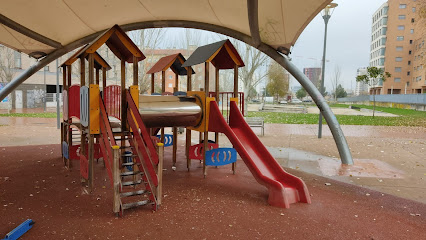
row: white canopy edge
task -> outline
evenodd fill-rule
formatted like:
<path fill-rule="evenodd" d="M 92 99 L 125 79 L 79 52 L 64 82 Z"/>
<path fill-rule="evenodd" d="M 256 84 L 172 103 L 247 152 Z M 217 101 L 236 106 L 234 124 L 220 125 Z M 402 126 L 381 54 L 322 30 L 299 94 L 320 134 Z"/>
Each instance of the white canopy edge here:
<path fill-rule="evenodd" d="M 204 23 L 226 28 L 251 36 L 249 22 L 248 3 L 252 1 L 240 0 L 182 0 L 178 1 L 162 0 L 107 0 L 69 0 L 57 1 L 41 0 L 37 1 L 25 0 L 3 0 L 0 9 L 0 43 L 19 51 L 29 54 L 36 52 L 50 53 L 60 46 L 64 46 L 79 39 L 107 29 L 115 24 L 124 25 L 143 22 L 167 20 L 188 21 Z M 289 0 L 266 0 L 257 2 L 258 24 L 261 41 L 275 48 L 290 49 L 295 43 L 300 34 L 307 25 L 331 0 L 305 0 L 301 1 Z M 12 27 L 9 22 L 17 24 Z M 27 34 L 28 30 L 34 34 Z M 9 20 L 7 24 L 4 19 Z M 42 41 L 44 37 L 47 41 Z"/>

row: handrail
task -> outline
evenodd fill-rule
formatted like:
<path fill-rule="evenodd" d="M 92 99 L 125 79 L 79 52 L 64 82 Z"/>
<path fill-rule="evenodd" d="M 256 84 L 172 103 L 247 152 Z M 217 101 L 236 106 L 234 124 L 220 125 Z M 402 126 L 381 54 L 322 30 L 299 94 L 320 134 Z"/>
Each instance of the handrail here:
<path fill-rule="evenodd" d="M 136 121 L 137 125 L 139 128 L 140 132 L 152 158 L 153 164 L 157 165 L 159 161 L 157 152 L 151 139 L 150 135 L 143 122 L 138 109 L 131 96 L 129 91 L 127 91 L 126 94 L 126 99 L 128 103 L 129 110 L 132 112 L 133 116 Z"/>
<path fill-rule="evenodd" d="M 126 93 L 126 99 L 128 104 L 127 119 L 129 126 L 133 133 L 133 137 L 136 141 L 137 145 L 136 151 L 143 156 L 138 160 L 142 160 L 141 163 L 145 171 L 151 180 L 154 186 L 158 186 L 158 180 L 157 175 L 154 167 L 159 163 L 158 155 L 150 136 L 142 120 L 138 110 L 131 96 L 129 90 Z"/>
<path fill-rule="evenodd" d="M 110 178 L 110 181 L 113 187 L 113 175 L 112 170 L 113 158 L 114 158 L 112 150 L 112 146 L 116 146 L 116 143 L 112 132 L 111 127 L 105 107 L 104 103 L 103 102 L 102 97 L 99 98 L 100 114 L 100 120 L 101 136 L 99 137 L 100 147 L 103 154 L 103 158 L 107 169 L 107 172 Z"/>
<path fill-rule="evenodd" d="M 128 111 L 127 117 L 130 128 L 133 132 L 134 133 L 133 138 L 136 140 L 137 146 L 135 150 L 142 155 L 142 161 L 141 162 L 141 158 L 135 160 L 139 160 L 143 167 L 145 172 L 154 186 L 158 186 L 158 181 L 157 176 L 155 172 L 154 165 L 152 162 L 152 157 L 150 157 L 148 153 L 147 146 L 145 145 L 141 135 L 139 134 L 138 133 L 137 128 L 135 122 L 132 118 L 132 114 Z"/>

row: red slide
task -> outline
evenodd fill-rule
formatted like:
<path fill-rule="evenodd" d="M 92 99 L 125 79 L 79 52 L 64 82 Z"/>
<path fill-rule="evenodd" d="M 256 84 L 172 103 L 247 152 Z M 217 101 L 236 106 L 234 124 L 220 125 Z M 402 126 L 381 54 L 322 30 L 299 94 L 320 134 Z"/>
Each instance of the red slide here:
<path fill-rule="evenodd" d="M 228 138 L 257 181 L 261 184 L 268 188 L 269 192 L 268 203 L 273 206 L 289 208 L 291 203 L 302 202 L 307 203 L 311 202 L 308 190 L 304 182 L 299 178 L 288 173 L 279 165 L 249 126 L 245 121 L 235 102 L 231 100 L 230 109 L 230 120 L 228 125 L 222 115 L 216 102 L 212 101 L 210 104 L 209 131 L 224 133 Z"/>

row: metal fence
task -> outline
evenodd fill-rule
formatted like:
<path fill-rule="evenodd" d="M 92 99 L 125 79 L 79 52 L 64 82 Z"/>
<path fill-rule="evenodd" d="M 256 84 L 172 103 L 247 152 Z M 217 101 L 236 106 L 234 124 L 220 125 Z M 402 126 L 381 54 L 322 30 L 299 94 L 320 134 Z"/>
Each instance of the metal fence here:
<path fill-rule="evenodd" d="M 389 94 L 385 95 L 376 95 L 376 102 L 394 103 L 403 104 L 425 105 L 426 105 L 426 94 Z M 373 95 L 361 95 L 361 96 L 342 98 L 338 98 L 337 101 L 340 102 L 360 102 L 373 101 Z"/>

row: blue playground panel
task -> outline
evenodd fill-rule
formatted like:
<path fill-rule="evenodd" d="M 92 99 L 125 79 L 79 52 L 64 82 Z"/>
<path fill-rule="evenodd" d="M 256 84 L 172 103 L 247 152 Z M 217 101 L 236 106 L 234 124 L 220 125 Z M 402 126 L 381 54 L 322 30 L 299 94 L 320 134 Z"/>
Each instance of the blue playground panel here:
<path fill-rule="evenodd" d="M 164 147 L 172 146 L 173 144 L 173 135 L 171 134 L 164 134 Z M 161 139 L 161 135 L 156 135 L 157 138 Z"/>
<path fill-rule="evenodd" d="M 15 240 L 22 236 L 24 234 L 30 229 L 31 229 L 34 223 L 33 220 L 29 219 L 25 221 L 13 230 L 7 234 L 3 240 Z"/>
<path fill-rule="evenodd" d="M 229 164 L 236 162 L 237 158 L 237 153 L 235 149 L 233 148 L 217 148 L 207 151 L 206 152 L 206 165 L 213 166 L 221 166 Z"/>
<path fill-rule="evenodd" d="M 68 145 L 64 140 L 62 143 L 62 150 L 64 158 L 69 159 L 69 150 Z"/>

